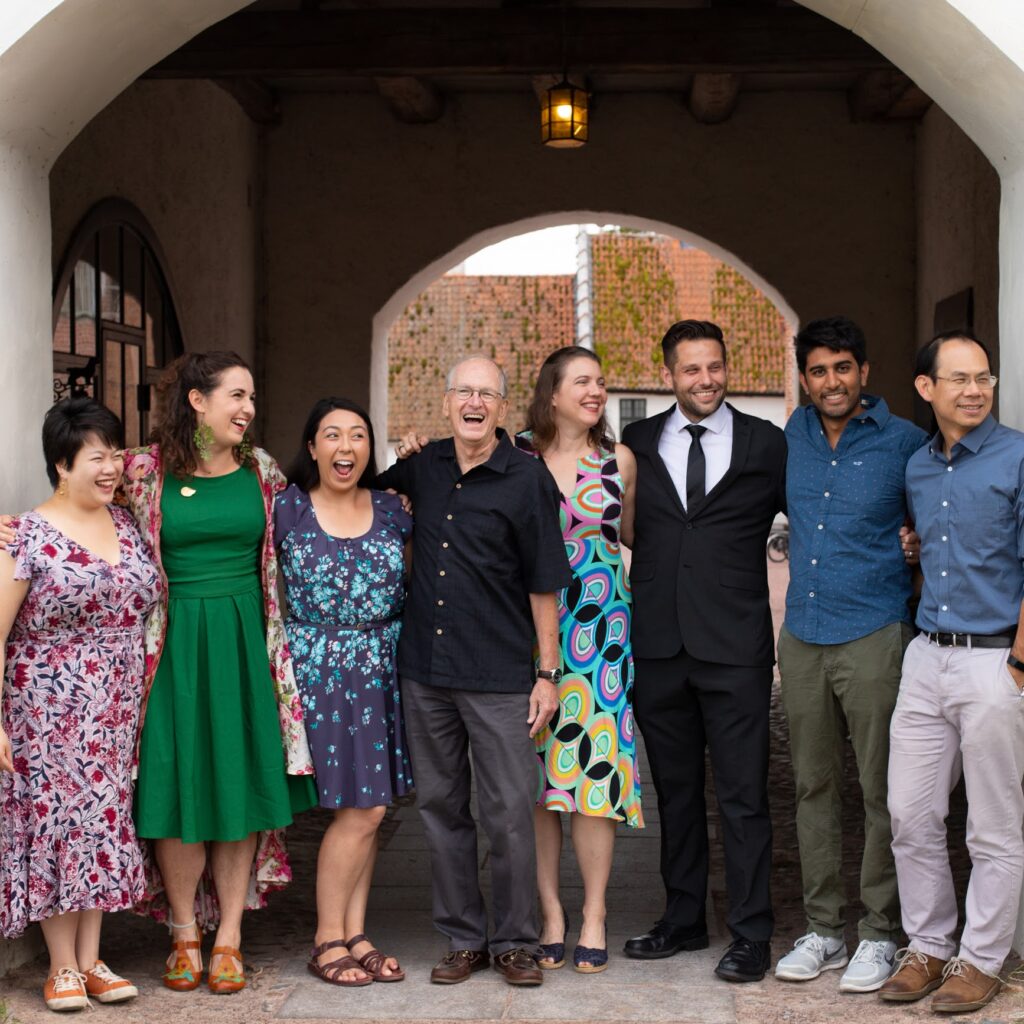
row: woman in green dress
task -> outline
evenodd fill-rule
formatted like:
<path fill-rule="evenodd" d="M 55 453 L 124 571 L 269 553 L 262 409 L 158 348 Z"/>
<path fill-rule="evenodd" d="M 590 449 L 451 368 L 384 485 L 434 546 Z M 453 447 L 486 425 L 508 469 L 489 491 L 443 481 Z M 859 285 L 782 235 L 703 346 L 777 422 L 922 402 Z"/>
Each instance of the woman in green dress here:
<path fill-rule="evenodd" d="M 208 987 L 217 994 L 239 991 L 245 984 L 240 946 L 242 910 L 262 902 L 262 894 L 291 878 L 279 832 L 300 812 L 317 804 L 302 716 L 277 602 L 271 515 L 275 493 L 285 487 L 284 477 L 268 454 L 252 447 L 246 435 L 254 415 L 253 377 L 243 360 L 232 352 L 190 353 L 171 364 L 159 386 L 160 414 L 152 445 L 125 454 L 125 493 L 167 581 L 167 603 L 158 607 L 147 626 L 147 697 L 140 743 L 135 816 L 138 835 L 153 841 L 158 874 L 152 871 L 150 895 L 162 888 L 174 944 L 163 979 L 166 986 L 183 992 L 198 987 L 202 970 L 200 929 L 218 924 L 208 975 Z"/>

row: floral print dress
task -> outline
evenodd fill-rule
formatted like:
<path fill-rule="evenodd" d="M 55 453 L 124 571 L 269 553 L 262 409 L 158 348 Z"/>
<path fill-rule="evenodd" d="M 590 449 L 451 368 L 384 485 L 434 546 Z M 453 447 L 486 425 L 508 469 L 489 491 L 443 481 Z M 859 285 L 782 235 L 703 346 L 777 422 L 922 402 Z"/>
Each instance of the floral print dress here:
<path fill-rule="evenodd" d="M 15 560 L 15 578 L 31 584 L 8 638 L 2 706 L 3 726 L 11 740 L 15 772 L 0 774 L 0 935 L 17 937 L 29 923 L 67 912 L 96 909 L 111 911 L 131 907 L 145 891 L 142 859 L 132 820 L 132 769 L 144 675 L 143 625 L 161 590 L 159 575 L 129 512 L 115 507 L 110 510 L 119 538 L 120 562 L 113 566 L 76 544 L 36 512 L 14 519 L 15 539 L 6 549 Z"/>
<path fill-rule="evenodd" d="M 305 716 L 306 732 L 314 764 L 320 805 L 329 808 L 386 806 L 413 787 L 401 711 L 395 659 L 405 594 L 403 549 L 411 531 L 411 520 L 395 496 L 373 490 L 373 522 L 367 533 L 354 539 L 329 536 L 320 526 L 308 494 L 293 485 L 278 497 L 275 512 L 275 542 L 281 549 L 280 565 L 285 579 L 288 611 L 285 627 Z"/>

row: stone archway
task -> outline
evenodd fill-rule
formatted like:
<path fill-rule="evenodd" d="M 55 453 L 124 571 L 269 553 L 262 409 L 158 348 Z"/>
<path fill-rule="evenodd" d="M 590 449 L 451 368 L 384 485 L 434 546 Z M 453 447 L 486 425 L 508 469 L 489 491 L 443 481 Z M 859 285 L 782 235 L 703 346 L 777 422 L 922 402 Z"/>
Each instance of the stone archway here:
<path fill-rule="evenodd" d="M 239 0 L 177 0 L 157 6 L 125 0 L 36 0 L 10 7 L 0 18 L 0 266 L 5 314 L 0 326 L 0 354 L 7 365 L 19 365 L 19 376 L 8 375 L 0 387 L 0 434 L 21 440 L 23 425 L 37 424 L 49 401 L 49 346 L 50 242 L 47 174 L 55 158 L 86 122 L 144 70 L 208 26 L 247 5 Z M 942 106 L 991 160 L 1002 180 L 1000 251 L 1001 274 L 1000 313 L 1004 419 L 1015 424 L 1024 420 L 1024 350 L 1011 345 L 1015 326 L 1024 316 L 1024 277 L 1018 271 L 1024 260 L 1024 124 L 1017 113 L 1024 93 L 1024 19 L 1015 0 L 920 0 L 896 5 L 882 0 L 803 0 L 804 5 L 854 31 L 890 58 Z M 41 481 L 32 459 L 7 459 L 0 471 L 0 491 L 20 507 L 40 495 Z"/>
<path fill-rule="evenodd" d="M 800 321 L 797 312 L 776 287 L 738 256 L 701 235 L 659 220 L 622 213 L 571 210 L 540 214 L 489 228 L 476 233 L 420 270 L 394 292 L 373 318 L 370 382 L 370 407 L 377 423 L 387 423 L 388 403 L 388 335 L 396 319 L 431 283 L 480 249 L 510 237 L 546 228 L 570 224 L 618 224 L 675 238 L 710 254 L 738 271 L 775 304 L 794 334 Z M 384 457 L 386 446 L 385 431 L 380 431 L 378 461 Z"/>

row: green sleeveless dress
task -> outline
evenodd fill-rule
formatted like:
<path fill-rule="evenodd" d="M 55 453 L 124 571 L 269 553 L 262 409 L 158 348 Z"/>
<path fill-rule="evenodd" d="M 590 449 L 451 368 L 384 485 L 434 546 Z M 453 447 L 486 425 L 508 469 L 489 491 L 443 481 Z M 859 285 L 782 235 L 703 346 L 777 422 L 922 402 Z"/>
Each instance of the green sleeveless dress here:
<path fill-rule="evenodd" d="M 317 805 L 313 777 L 287 775 L 266 642 L 259 556 L 266 524 L 259 482 L 253 470 L 243 467 L 221 478 L 165 479 L 161 501 L 161 556 L 169 584 L 168 624 L 165 645 L 149 698 L 141 741 L 135 812 L 137 833 L 144 838 L 179 838 L 185 842 L 239 840 L 254 832 L 289 826 L 295 814 Z"/>

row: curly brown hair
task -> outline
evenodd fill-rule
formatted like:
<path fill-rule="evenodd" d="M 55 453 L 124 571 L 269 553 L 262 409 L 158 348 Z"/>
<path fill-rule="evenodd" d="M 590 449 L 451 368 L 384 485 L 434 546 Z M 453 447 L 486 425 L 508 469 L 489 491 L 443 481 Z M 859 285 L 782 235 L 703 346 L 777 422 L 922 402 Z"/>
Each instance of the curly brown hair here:
<path fill-rule="evenodd" d="M 582 356 L 591 359 L 601 368 L 600 358 L 591 350 L 575 345 L 558 348 L 548 356 L 542 365 L 536 382 L 534 396 L 527 411 L 527 429 L 532 432 L 532 447 L 541 454 L 553 443 L 557 432 L 552 412 L 552 398 L 562 382 L 567 364 L 574 358 Z M 606 416 L 603 412 L 601 418 L 588 432 L 588 443 L 595 448 L 614 449 L 614 441 Z"/>
<path fill-rule="evenodd" d="M 251 373 L 250 367 L 240 355 L 231 351 L 188 352 L 168 364 L 157 385 L 158 420 L 150 434 L 150 443 L 159 445 L 164 466 L 167 472 L 179 478 L 187 478 L 194 474 L 200 460 L 194 438 L 198 422 L 188 396 L 194 388 L 207 396 L 218 386 L 225 371 L 239 366 Z M 235 446 L 234 453 L 239 465 L 251 465 L 253 461 L 252 450 Z"/>

